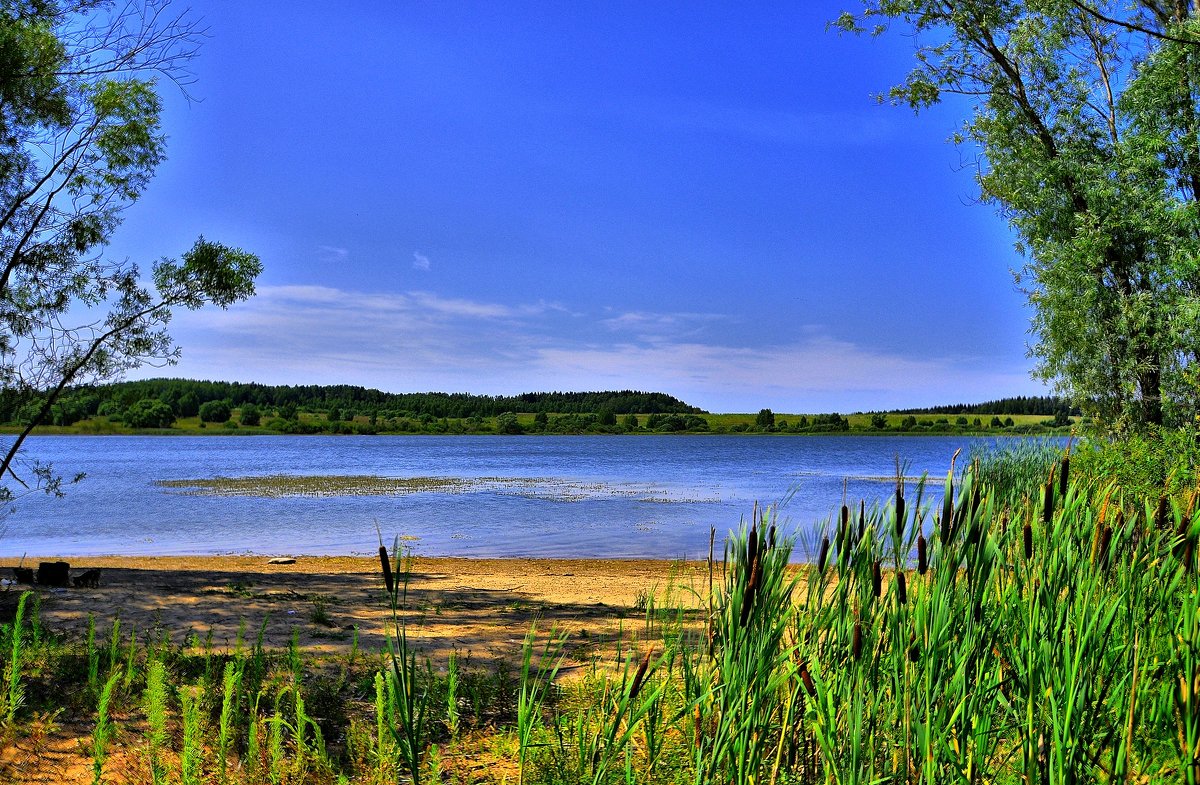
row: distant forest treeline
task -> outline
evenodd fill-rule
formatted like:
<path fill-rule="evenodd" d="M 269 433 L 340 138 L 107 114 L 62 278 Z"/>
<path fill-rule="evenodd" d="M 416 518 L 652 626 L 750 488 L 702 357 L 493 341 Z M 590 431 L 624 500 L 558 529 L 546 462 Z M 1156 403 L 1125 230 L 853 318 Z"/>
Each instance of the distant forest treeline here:
<path fill-rule="evenodd" d="M 1073 416 L 1080 416 L 1079 408 L 1073 406 L 1065 399 L 1055 396 L 1019 396 L 994 400 L 976 404 L 958 404 L 928 408 L 900 409 L 890 412 L 897 414 L 991 414 L 1053 416 L 1061 411 Z"/>
<path fill-rule="evenodd" d="M 76 388 L 63 398 L 51 415 L 55 425 L 66 425 L 88 416 L 126 410 L 138 401 L 151 398 L 169 405 L 177 417 L 195 417 L 204 403 L 221 400 L 235 409 L 251 403 L 258 407 L 311 412 L 338 412 L 342 416 L 463 418 L 494 417 L 506 412 L 576 414 L 611 412 L 615 414 L 701 414 L 705 412 L 664 393 L 632 391 L 527 393 L 516 396 L 490 396 L 459 393 L 392 393 L 351 385 L 311 385 L 299 386 L 169 379 L 152 379 Z M 21 420 L 22 409 L 34 406 L 37 402 L 0 390 L 0 423 Z"/>

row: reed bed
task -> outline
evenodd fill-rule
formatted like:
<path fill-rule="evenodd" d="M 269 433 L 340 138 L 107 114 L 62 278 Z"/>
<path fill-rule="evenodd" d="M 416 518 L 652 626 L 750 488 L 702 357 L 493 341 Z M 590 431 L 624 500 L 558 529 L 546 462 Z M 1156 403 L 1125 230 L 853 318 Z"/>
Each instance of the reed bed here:
<path fill-rule="evenodd" d="M 1075 482 L 1062 458 L 1015 494 L 976 464 L 947 475 L 941 502 L 933 508 L 901 481 L 888 505 L 844 505 L 820 538 L 812 564 L 788 566 L 794 543 L 778 533 L 772 509 L 756 512 L 711 563 L 708 585 L 672 587 L 662 599 L 646 598 L 644 628 L 633 642 L 571 681 L 562 679 L 563 638 L 559 631 L 531 628 L 518 673 L 476 671 L 456 658 L 442 668 L 423 657 L 408 643 L 405 560 L 381 546 L 381 582 L 394 612 L 390 649 L 321 663 L 240 639 L 232 653 L 134 637 L 109 629 L 107 648 L 97 645 L 94 624 L 83 643 L 64 642 L 41 629 L 27 602 L 0 634 L 4 657 L 0 744 L 12 744 L 61 710 L 91 716 L 94 781 L 174 783 L 416 783 L 429 782 L 781 784 L 810 783 L 1199 783 L 1200 773 L 1200 604 L 1196 564 L 1200 522 L 1193 493 L 1145 499 L 1092 479 Z"/>

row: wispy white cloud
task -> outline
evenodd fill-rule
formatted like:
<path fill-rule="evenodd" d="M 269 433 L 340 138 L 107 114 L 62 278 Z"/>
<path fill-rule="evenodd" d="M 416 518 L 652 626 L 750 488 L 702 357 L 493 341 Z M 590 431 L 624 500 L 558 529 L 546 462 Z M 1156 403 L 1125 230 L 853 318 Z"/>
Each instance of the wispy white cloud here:
<path fill-rule="evenodd" d="M 324 245 L 317 246 L 317 255 L 320 260 L 327 263 L 338 264 L 346 262 L 349 258 L 350 253 L 348 249 L 343 247 Z"/>
<path fill-rule="evenodd" d="M 780 411 L 856 410 L 932 404 L 1040 392 L 1021 366 L 996 368 L 984 358 L 952 356 L 922 357 L 902 355 L 839 340 L 818 325 L 801 326 L 774 346 L 734 346 L 708 327 L 729 320 L 718 314 L 575 312 L 555 303 L 504 304 L 445 297 L 432 292 L 359 293 L 321 286 L 267 286 L 253 299 L 228 310 L 179 314 L 174 331 L 184 349 L 184 362 L 174 371 L 186 376 L 280 383 L 350 383 L 396 390 L 435 390 L 507 393 L 544 389 L 632 388 L 662 390 L 714 411 L 755 410 L 765 405 Z"/>
<path fill-rule="evenodd" d="M 599 324 L 616 334 L 646 342 L 655 343 L 666 341 L 676 341 L 686 337 L 699 336 L 712 325 L 732 321 L 727 315 L 715 314 L 680 312 L 669 312 L 659 313 L 640 311 L 629 311 L 601 318 Z"/>
<path fill-rule="evenodd" d="M 431 268 L 431 260 L 426 256 L 418 251 L 414 251 L 413 258 L 412 267 L 417 270 L 424 271 L 429 271 Z"/>

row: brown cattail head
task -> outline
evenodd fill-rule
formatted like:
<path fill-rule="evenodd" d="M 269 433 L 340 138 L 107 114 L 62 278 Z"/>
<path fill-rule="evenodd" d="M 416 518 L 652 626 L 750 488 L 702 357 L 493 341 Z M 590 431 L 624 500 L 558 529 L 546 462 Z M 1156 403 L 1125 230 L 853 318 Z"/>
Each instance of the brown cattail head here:
<path fill-rule="evenodd" d="M 953 468 L 950 475 L 947 478 L 943 503 L 941 521 L 943 530 L 948 532 L 948 526 L 953 519 L 954 511 L 954 499 Z"/>
<path fill-rule="evenodd" d="M 873 593 L 876 598 L 881 596 L 882 583 L 881 568 L 881 563 L 877 560 L 872 565 L 872 577 L 871 575 Z"/>
<path fill-rule="evenodd" d="M 860 540 L 865 534 L 865 500 L 860 500 L 860 507 L 858 521 L 858 536 Z"/>
<path fill-rule="evenodd" d="M 1113 535 L 1113 528 L 1110 526 L 1105 526 L 1099 542 L 1099 551 L 1098 558 L 1100 567 L 1105 567 L 1107 563 L 1108 555 Z"/>
<path fill-rule="evenodd" d="M 776 528 L 773 523 L 768 530 L 768 542 L 767 546 L 768 550 L 773 550 L 776 545 Z"/>
<path fill-rule="evenodd" d="M 801 662 L 799 666 L 799 675 L 807 693 L 811 697 L 816 697 L 816 689 L 811 675 L 807 666 L 807 662 Z"/>
<path fill-rule="evenodd" d="M 755 562 L 753 581 L 756 592 L 761 590 L 761 588 L 764 584 L 764 562 L 760 555 L 760 558 Z"/>
<path fill-rule="evenodd" d="M 920 575 L 924 576 L 928 569 L 928 564 L 927 543 L 926 539 L 923 535 L 919 535 L 917 540 L 918 562 L 918 571 Z"/>
<path fill-rule="evenodd" d="M 899 603 L 903 605 L 907 603 L 907 596 L 906 577 L 904 572 L 898 572 L 896 576 L 897 586 L 897 595 Z"/>
<path fill-rule="evenodd" d="M 757 591 L 760 574 L 756 563 L 750 567 L 750 576 L 743 597 L 740 618 L 740 622 L 742 626 L 746 625 L 749 619 Z"/>
<path fill-rule="evenodd" d="M 1044 486 L 1043 501 L 1043 522 L 1048 525 L 1052 522 L 1054 507 L 1054 488 L 1052 483 L 1048 483 Z"/>
<path fill-rule="evenodd" d="M 1033 533 L 1031 523 L 1026 522 L 1023 528 L 1023 539 L 1025 559 L 1028 561 L 1032 559 L 1033 553 Z"/>
<path fill-rule="evenodd" d="M 915 663 L 919 660 L 919 649 L 917 645 L 915 635 L 910 633 L 909 645 L 907 653 L 910 662 Z"/>
<path fill-rule="evenodd" d="M 1155 516 L 1156 527 L 1160 530 L 1167 530 L 1169 523 L 1168 515 L 1169 511 L 1169 504 L 1166 496 L 1160 496 L 1158 500 Z"/>
<path fill-rule="evenodd" d="M 852 639 L 852 658 L 857 661 L 861 657 L 862 643 L 862 628 L 861 621 L 856 621 L 855 624 Z"/>
<path fill-rule="evenodd" d="M 898 483 L 896 491 L 895 512 L 895 531 L 897 539 L 902 538 L 906 522 L 905 500 L 903 494 L 903 486 Z"/>
<path fill-rule="evenodd" d="M 395 589 L 394 580 L 389 555 L 386 547 L 382 545 L 379 548 L 379 555 L 384 579 L 385 587 L 389 595 L 394 594 Z"/>
<path fill-rule="evenodd" d="M 752 570 L 753 566 L 757 558 L 759 541 L 757 526 L 755 522 L 752 526 L 747 539 L 747 567 Z"/>
<path fill-rule="evenodd" d="M 629 700 L 631 704 L 635 700 L 643 685 L 644 680 L 655 646 L 651 646 L 644 656 L 635 674 L 629 693 Z"/>
<path fill-rule="evenodd" d="M 1069 454 L 1063 458 L 1060 465 L 1059 478 L 1059 496 L 1065 499 L 1069 480 L 1069 471 L 1070 460 Z"/>
<path fill-rule="evenodd" d="M 823 575 L 825 569 L 830 548 L 830 542 L 828 536 L 824 536 L 821 544 L 818 561 L 818 573 Z"/>

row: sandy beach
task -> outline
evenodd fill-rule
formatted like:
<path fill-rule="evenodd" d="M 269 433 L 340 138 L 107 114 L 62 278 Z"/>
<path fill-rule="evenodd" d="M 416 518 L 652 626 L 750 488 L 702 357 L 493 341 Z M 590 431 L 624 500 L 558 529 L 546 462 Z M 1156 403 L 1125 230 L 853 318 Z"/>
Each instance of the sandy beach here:
<path fill-rule="evenodd" d="M 233 648 L 240 634 L 249 646 L 261 631 L 267 648 L 286 648 L 294 635 L 301 649 L 318 658 L 347 656 L 355 642 L 364 656 L 383 651 L 393 621 L 378 560 L 364 557 L 300 557 L 293 564 L 271 565 L 267 556 L 67 557 L 73 577 L 98 567 L 100 581 L 96 588 L 10 586 L 0 591 L 0 610 L 12 604 L 21 589 L 31 589 L 39 595 L 42 624 L 51 631 L 82 640 L 91 613 L 98 636 L 105 640 L 118 616 L 124 638 L 134 629 L 140 637 L 161 640 L 166 633 L 174 644 L 196 647 Z M 636 560 L 414 558 L 410 563 L 402 617 L 409 641 L 440 670 L 453 650 L 468 667 L 519 666 L 522 642 L 536 621 L 540 646 L 553 630 L 567 634 L 562 678 L 584 673 L 593 662 L 602 667 L 614 665 L 617 640 L 646 639 L 644 606 L 650 597 L 695 601 L 685 587 L 707 590 L 707 563 Z M 36 729 L 0 745 L 0 783 L 90 783 L 89 717 L 56 717 L 47 736 Z M 136 713 L 118 718 L 119 723 L 133 729 L 133 746 L 119 746 L 109 766 L 114 782 L 137 782 L 145 754 L 136 744 L 141 721 Z M 0 577 L 11 579 L 17 559 L 0 559 Z M 23 565 L 37 568 L 40 557 L 26 557 Z"/>
<path fill-rule="evenodd" d="M 382 650 L 392 619 L 378 559 L 359 557 L 300 557 L 293 564 L 272 565 L 267 556 L 196 556 L 66 558 L 73 577 L 95 567 L 101 571 L 97 588 L 33 588 L 42 597 L 42 621 L 52 630 L 83 635 L 89 614 L 94 615 L 98 634 L 104 634 L 118 615 L 123 630 L 161 637 L 165 630 L 177 644 L 195 637 L 218 648 L 235 646 L 239 633 L 250 642 L 262 631 L 267 647 L 285 647 L 294 634 L 302 648 L 316 654 L 341 652 L 353 645 L 355 634 L 363 651 Z M 454 650 L 478 663 L 516 658 L 530 625 L 567 632 L 573 653 L 583 661 L 606 641 L 641 624 L 646 601 L 653 596 L 661 602 L 672 585 L 672 596 L 689 601 L 688 587 L 706 591 L 709 572 L 706 563 L 639 560 L 413 558 L 409 564 L 407 590 L 402 615 L 410 641 L 437 662 Z M 0 576 L 11 578 L 17 560 L 0 560 Z M 36 568 L 40 558 L 26 557 L 24 565 Z"/>

